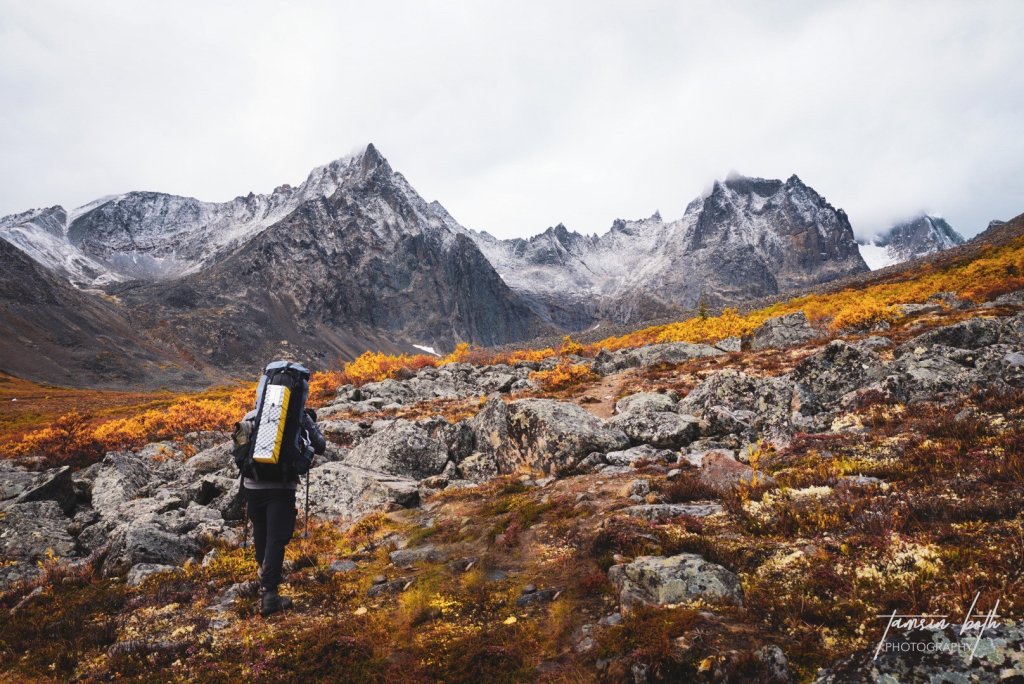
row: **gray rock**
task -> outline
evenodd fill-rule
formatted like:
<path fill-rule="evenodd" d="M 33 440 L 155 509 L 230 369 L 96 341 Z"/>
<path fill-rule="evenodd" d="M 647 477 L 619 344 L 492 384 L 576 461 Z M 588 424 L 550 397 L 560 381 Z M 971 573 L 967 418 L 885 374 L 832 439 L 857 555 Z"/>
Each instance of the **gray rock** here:
<path fill-rule="evenodd" d="M 190 535 L 180 533 L 161 516 L 147 516 L 119 525 L 110 535 L 110 549 L 103 565 L 103 574 L 107 577 L 122 575 L 137 564 L 180 565 L 188 558 L 197 554 L 199 550 L 199 543 Z"/>
<path fill-rule="evenodd" d="M 740 352 L 742 349 L 742 340 L 738 337 L 728 337 L 714 344 L 714 347 L 724 352 L 731 353 Z"/>
<path fill-rule="evenodd" d="M 370 469 L 405 477 L 420 479 L 441 473 L 448 461 L 448 452 L 444 443 L 430 435 L 428 431 L 417 425 L 405 420 L 397 420 L 391 425 L 358 444 L 348 454 L 345 460 L 347 465 Z"/>
<path fill-rule="evenodd" d="M 347 559 L 343 559 L 341 560 L 336 560 L 329 564 L 326 571 L 330 574 L 336 574 L 350 572 L 357 569 L 358 565 L 354 561 Z"/>
<path fill-rule="evenodd" d="M 818 336 L 813 327 L 812 329 L 803 311 L 768 319 L 751 335 L 750 348 L 756 350 L 771 348 L 783 348 L 802 344 Z"/>
<path fill-rule="evenodd" d="M 877 381 L 886 375 L 886 371 L 878 355 L 871 351 L 858 348 L 842 340 L 835 340 L 797 365 L 791 376 L 794 383 L 794 409 L 806 415 L 813 415 L 833 409 L 843 395 Z"/>
<path fill-rule="evenodd" d="M 653 411 L 674 411 L 678 398 L 674 394 L 642 392 L 629 395 L 618 400 L 615 406 L 616 413 L 624 413 L 638 410 Z"/>
<path fill-rule="evenodd" d="M 1024 623 L 1009 622 L 987 627 L 979 641 L 977 629 L 967 629 L 962 635 L 959 624 L 942 630 L 916 630 L 906 634 L 892 629 L 876 658 L 876 643 L 819 671 L 814 684 L 844 684 L 848 682 L 888 682 L 983 683 L 1017 682 L 1024 679 Z"/>
<path fill-rule="evenodd" d="M 149 577 L 158 573 L 177 572 L 181 572 L 180 568 L 174 566 L 149 563 L 140 563 L 131 567 L 126 576 L 126 584 L 129 586 L 139 586 Z"/>
<path fill-rule="evenodd" d="M 675 458 L 675 454 L 672 450 L 661 449 L 646 444 L 623 450 L 609 452 L 604 455 L 603 461 L 614 466 L 633 466 L 640 461 L 655 463 L 661 462 L 670 464 Z"/>
<path fill-rule="evenodd" d="M 721 505 L 715 502 L 694 502 L 682 504 L 649 504 L 633 506 L 621 510 L 621 512 L 627 515 L 655 522 L 660 522 L 682 516 L 704 517 L 720 513 L 724 510 Z"/>
<path fill-rule="evenodd" d="M 418 563 L 427 562 L 439 563 L 447 560 L 447 555 L 442 549 L 438 548 L 431 544 L 427 544 L 422 546 L 410 549 L 401 549 L 393 551 L 388 555 L 393 565 L 400 567 L 407 567 Z"/>
<path fill-rule="evenodd" d="M 55 501 L 45 500 L 29 502 L 8 504 L 0 512 L 2 523 L 0 527 L 0 559 L 8 561 L 19 561 L 30 563 L 45 559 L 49 550 L 58 557 L 66 559 L 75 553 L 75 541 L 67 530 L 69 521 Z"/>
<path fill-rule="evenodd" d="M 901 356 L 909 351 L 922 347 L 927 348 L 937 345 L 962 349 L 977 349 L 996 344 L 1000 339 L 1002 323 L 999 319 L 989 318 L 971 318 L 955 324 L 932 330 L 910 340 L 896 349 L 895 354 Z"/>
<path fill-rule="evenodd" d="M 790 410 L 793 394 L 793 384 L 789 376 L 771 377 L 755 377 L 733 370 L 724 370 L 711 375 L 679 402 L 676 411 L 694 415 L 707 423 L 709 436 L 722 436 L 732 434 L 734 430 L 750 422 L 750 428 L 743 433 L 745 440 L 754 441 L 759 435 L 779 446 L 787 445 L 790 439 Z M 731 415 L 728 419 L 724 419 L 720 409 L 726 409 Z"/>
<path fill-rule="evenodd" d="M 119 505 L 141 495 L 156 477 L 156 466 L 150 459 L 143 459 L 130 451 L 108 453 L 104 458 L 92 484 L 92 506 L 104 516 L 114 515 Z"/>
<path fill-rule="evenodd" d="M 58 468 L 35 473 L 16 467 L 0 471 L 0 500 L 13 499 L 14 503 L 25 503 L 48 500 L 56 502 L 65 514 L 71 515 L 76 506 L 76 494 L 72 480 L 71 467 L 64 466 Z"/>
<path fill-rule="evenodd" d="M 943 307 L 936 303 L 929 303 L 925 304 L 915 303 L 909 303 L 896 306 L 903 316 L 913 316 L 940 313 L 943 311 Z"/>
<path fill-rule="evenodd" d="M 602 421 L 578 406 L 548 399 L 524 399 L 507 404 L 507 440 L 494 451 L 499 472 L 510 473 L 524 468 L 539 471 L 556 476 L 572 472 L 586 456 L 595 451 L 606 452 L 627 447 L 630 441 L 621 431 L 606 425 Z M 478 436 L 477 445 L 481 449 L 481 441 Z"/>
<path fill-rule="evenodd" d="M 419 501 L 418 484 L 416 480 L 353 466 L 346 463 L 328 463 L 310 470 L 310 498 L 311 516 L 352 518 L 374 510 L 391 506 L 407 507 L 416 505 Z"/>
<path fill-rule="evenodd" d="M 706 561 L 700 555 L 685 553 L 670 557 L 652 556 L 641 556 L 626 564 L 612 566 L 609 570 L 609 578 L 619 593 L 620 605 L 624 611 L 629 611 L 641 605 L 661 605 L 676 604 L 697 599 L 704 599 L 738 604 L 742 604 L 742 591 L 738 577 L 722 566 Z"/>
<path fill-rule="evenodd" d="M 699 420 L 693 416 L 661 411 L 636 409 L 613 417 L 608 422 L 608 426 L 622 430 L 634 443 L 666 448 L 678 448 L 688 444 L 699 436 Z"/>
<path fill-rule="evenodd" d="M 635 349 L 621 350 L 608 354 L 602 354 L 594 358 L 593 369 L 600 374 L 605 375 L 631 368 L 681 364 L 691 359 L 725 354 L 721 350 L 706 344 L 694 344 L 680 342 L 649 345 Z"/>
<path fill-rule="evenodd" d="M 231 453 L 233 444 L 230 440 L 215 445 L 198 453 L 186 461 L 186 465 L 193 470 L 196 474 L 203 475 L 209 474 L 225 468 L 234 467 L 234 461 Z"/>

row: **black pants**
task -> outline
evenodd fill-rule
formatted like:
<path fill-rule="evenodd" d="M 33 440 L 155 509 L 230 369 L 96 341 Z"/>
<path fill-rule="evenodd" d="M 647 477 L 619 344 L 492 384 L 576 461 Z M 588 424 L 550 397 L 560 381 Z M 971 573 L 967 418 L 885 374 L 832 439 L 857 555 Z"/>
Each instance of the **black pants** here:
<path fill-rule="evenodd" d="M 293 535 L 297 512 L 295 507 L 296 491 L 292 489 L 271 489 L 257 490 L 245 488 L 248 515 L 253 525 L 256 562 L 261 566 L 261 587 L 268 591 L 276 591 L 281 579 L 285 548 Z"/>

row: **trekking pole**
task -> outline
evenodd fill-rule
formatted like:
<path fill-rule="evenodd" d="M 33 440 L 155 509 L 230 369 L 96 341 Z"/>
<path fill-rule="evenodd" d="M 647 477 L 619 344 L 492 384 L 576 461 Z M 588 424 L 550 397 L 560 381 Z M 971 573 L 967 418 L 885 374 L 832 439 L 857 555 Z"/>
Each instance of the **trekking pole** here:
<path fill-rule="evenodd" d="M 310 475 L 307 471 L 306 477 L 305 498 L 305 530 L 303 534 L 303 538 L 306 539 L 308 538 L 309 510 L 309 479 Z"/>

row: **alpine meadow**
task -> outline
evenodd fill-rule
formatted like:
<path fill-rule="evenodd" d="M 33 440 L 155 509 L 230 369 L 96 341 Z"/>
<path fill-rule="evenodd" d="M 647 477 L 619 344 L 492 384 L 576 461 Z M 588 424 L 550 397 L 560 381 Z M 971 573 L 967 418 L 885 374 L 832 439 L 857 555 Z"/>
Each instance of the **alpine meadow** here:
<path fill-rule="evenodd" d="M 233 682 L 847 683 L 1024 682 L 1024 150 L 1016 123 L 1024 119 L 1024 8 L 1013 2 L 803 3 L 532 3 L 239 4 L 0 3 L 0 413 L 0 680 L 15 682 Z"/>

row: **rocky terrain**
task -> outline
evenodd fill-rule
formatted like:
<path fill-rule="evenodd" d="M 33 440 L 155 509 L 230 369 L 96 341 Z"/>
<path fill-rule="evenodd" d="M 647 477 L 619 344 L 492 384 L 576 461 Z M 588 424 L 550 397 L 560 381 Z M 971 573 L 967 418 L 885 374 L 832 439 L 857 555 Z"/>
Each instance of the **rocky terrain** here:
<path fill-rule="evenodd" d="M 339 390 L 318 412 L 331 448 L 310 474 L 311 534 L 289 549 L 289 585 L 298 609 L 262 624 L 254 620 L 254 566 L 242 545 L 246 532 L 225 433 L 195 433 L 133 452 L 112 452 L 89 468 L 34 471 L 7 462 L 0 471 L 0 609 L 8 615 L 0 632 L 0 667 L 11 676 L 81 679 L 172 677 L 218 681 L 244 676 L 321 678 L 344 671 L 354 681 L 477 681 L 1015 681 L 1024 675 L 1019 622 L 1024 498 L 1024 300 L 1021 290 L 978 304 L 948 293 L 902 307 L 897 319 L 866 329 L 832 330 L 812 325 L 802 313 L 770 319 L 750 335 L 709 344 L 663 343 L 612 352 L 488 366 L 452 363 Z M 965 639 L 952 631 L 884 635 L 877 616 L 893 611 L 963 615 L 977 593 L 986 610 L 999 598 L 1001 620 L 969 663 L 960 655 L 895 651 L 873 661 L 876 644 Z M 559 392 L 543 390 L 540 374 L 567 364 L 587 367 L 586 380 Z M 57 618 L 91 624 L 87 634 L 56 625 Z M 57 630 L 60 651 L 39 639 Z"/>
<path fill-rule="evenodd" d="M 57 205 L 0 218 L 4 270 L 19 270 L 23 289 L 46 289 L 68 284 L 66 299 L 84 302 L 74 313 L 84 324 L 70 331 L 63 315 L 27 317 L 13 304 L 0 308 L 0 323 L 23 341 L 3 356 L 3 370 L 31 380 L 126 388 L 125 376 L 135 376 L 137 385 L 184 387 L 230 375 L 247 376 L 267 358 L 291 354 L 320 369 L 370 350 L 393 354 L 429 348 L 445 354 L 461 342 L 490 346 L 529 341 L 538 337 L 681 316 L 790 294 L 867 272 L 846 215 L 794 175 L 785 181 L 732 176 L 691 202 L 681 219 L 665 222 L 657 212 L 648 219 L 615 222 L 605 235 L 585 235 L 557 226 L 529 239 L 502 240 L 463 227 L 437 202 L 426 202 L 371 144 L 362 152 L 313 170 L 303 183 L 215 204 L 156 192 L 134 192 L 102 198 L 71 211 Z M 111 315 L 128 322 L 130 332 L 113 343 L 100 332 Z M 909 227 L 891 245 L 927 240 Z M 50 350 L 70 336 L 75 353 L 59 356 Z M 28 257 L 35 269 L 19 268 L 15 262 Z"/>

